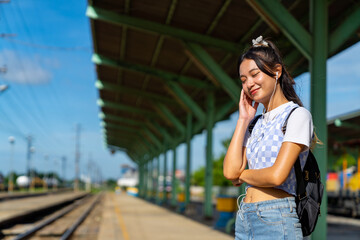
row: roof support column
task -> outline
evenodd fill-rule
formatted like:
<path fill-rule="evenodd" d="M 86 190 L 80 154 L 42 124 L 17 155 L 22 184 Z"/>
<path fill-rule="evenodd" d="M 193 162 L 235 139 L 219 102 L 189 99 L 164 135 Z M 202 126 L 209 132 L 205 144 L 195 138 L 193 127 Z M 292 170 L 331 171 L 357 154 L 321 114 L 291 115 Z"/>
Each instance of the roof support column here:
<path fill-rule="evenodd" d="M 146 161 L 145 160 L 143 165 L 144 171 L 144 182 L 143 197 L 145 199 L 147 199 L 148 193 L 148 165 Z"/>
<path fill-rule="evenodd" d="M 138 191 L 139 197 L 143 198 L 144 182 L 144 166 L 142 162 L 140 162 L 139 166 L 138 164 L 139 172 L 139 187 Z"/>
<path fill-rule="evenodd" d="M 152 189 L 153 191 L 152 182 L 153 171 L 152 166 L 152 159 L 150 159 L 147 164 L 148 168 L 148 179 L 147 177 L 148 185 L 148 190 L 146 198 L 147 200 L 151 200 L 152 196 Z"/>
<path fill-rule="evenodd" d="M 159 184 L 160 168 L 160 160 L 159 155 L 156 159 L 157 170 L 156 173 L 156 185 L 155 183 L 156 187 L 156 204 L 158 204 L 159 206 L 160 202 L 159 189 L 160 184 Z"/>
<path fill-rule="evenodd" d="M 189 112 L 187 115 L 186 138 L 186 147 L 187 145 L 186 152 L 186 158 L 185 183 L 185 207 L 187 207 L 190 201 L 190 182 L 191 174 L 190 170 L 191 158 L 191 146 L 192 126 L 192 116 Z"/>
<path fill-rule="evenodd" d="M 163 204 L 167 204 L 167 188 L 166 190 L 167 185 L 166 181 L 167 173 L 167 159 L 166 144 L 164 144 L 164 159 L 163 176 Z"/>
<path fill-rule="evenodd" d="M 326 63 L 328 52 L 328 15 L 327 0 L 310 0 L 310 26 L 313 38 L 312 46 L 313 52 L 313 56 L 310 62 L 311 86 L 311 110 L 316 133 L 319 138 L 324 144 L 321 148 L 316 148 L 315 155 L 317 159 L 321 173 L 321 179 L 324 184 L 326 183 L 327 161 L 327 135 L 326 112 Z M 321 208 L 322 215 L 319 217 L 316 229 L 312 235 L 312 239 L 326 239 L 327 229 L 326 217 L 327 215 L 327 195 L 325 190 L 324 193 Z"/>
<path fill-rule="evenodd" d="M 207 132 L 206 155 L 205 178 L 205 197 L 204 212 L 205 218 L 213 218 L 212 195 L 213 174 L 213 170 L 212 147 L 213 143 L 212 136 L 214 123 L 215 107 L 214 93 L 213 92 L 209 92 L 206 105 L 207 105 L 207 117 L 206 128 Z"/>
<path fill-rule="evenodd" d="M 176 146 L 174 146 L 173 149 L 173 159 L 172 176 L 172 188 L 171 201 L 171 205 L 172 207 L 176 207 L 177 205 L 177 201 L 176 184 L 176 170 L 177 160 Z"/>

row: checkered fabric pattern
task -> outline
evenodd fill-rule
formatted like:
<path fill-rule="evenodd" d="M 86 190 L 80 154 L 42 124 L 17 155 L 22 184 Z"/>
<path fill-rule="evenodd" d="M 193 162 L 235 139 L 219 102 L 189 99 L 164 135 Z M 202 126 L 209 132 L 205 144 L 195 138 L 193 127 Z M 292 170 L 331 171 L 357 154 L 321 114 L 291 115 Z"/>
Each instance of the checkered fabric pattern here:
<path fill-rule="evenodd" d="M 253 129 L 250 137 L 246 146 L 247 148 L 246 153 L 249 169 L 260 169 L 264 168 L 271 167 L 275 162 L 283 141 L 284 135 L 282 129 L 284 123 L 291 110 L 296 107 L 300 107 L 297 104 L 293 103 L 286 107 L 284 111 L 276 116 L 267 123 L 264 121 L 264 117 L 260 117 Z M 288 177 L 282 185 L 275 187 L 285 191 L 292 195 L 296 195 L 296 179 L 295 172 L 293 167 Z M 308 151 L 305 151 L 299 154 L 301 167 L 303 168 L 307 159 Z M 249 187 L 250 185 L 246 186 Z"/>

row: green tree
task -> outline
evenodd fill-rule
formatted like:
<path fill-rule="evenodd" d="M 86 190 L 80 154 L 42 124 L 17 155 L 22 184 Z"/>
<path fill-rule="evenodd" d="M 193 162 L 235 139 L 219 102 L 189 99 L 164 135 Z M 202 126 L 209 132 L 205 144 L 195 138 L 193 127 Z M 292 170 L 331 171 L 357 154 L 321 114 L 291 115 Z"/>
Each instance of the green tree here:
<path fill-rule="evenodd" d="M 224 152 L 216 159 L 214 159 L 213 164 L 213 171 L 212 169 L 213 177 L 213 185 L 216 186 L 232 186 L 232 183 L 223 176 L 223 162 L 225 157 L 225 153 L 230 143 L 231 139 L 227 139 L 222 142 L 222 144 L 224 148 Z M 205 167 L 202 167 L 192 173 L 191 184 L 193 185 L 200 186 L 204 186 L 205 184 Z"/>
<path fill-rule="evenodd" d="M 339 171 L 342 170 L 344 160 L 345 161 L 347 161 L 347 168 L 352 167 L 350 166 L 355 166 L 357 163 L 356 159 L 350 154 L 348 153 L 344 153 L 339 157 L 341 158 L 338 158 L 333 167 L 335 171 Z"/>

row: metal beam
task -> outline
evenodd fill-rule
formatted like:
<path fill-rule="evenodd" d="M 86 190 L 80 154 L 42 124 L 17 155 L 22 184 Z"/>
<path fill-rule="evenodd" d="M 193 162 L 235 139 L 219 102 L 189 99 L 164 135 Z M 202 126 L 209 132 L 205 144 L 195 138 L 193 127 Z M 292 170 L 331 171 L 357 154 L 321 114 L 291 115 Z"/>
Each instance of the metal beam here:
<path fill-rule="evenodd" d="M 150 64 L 151 67 L 154 67 L 156 64 L 162 48 L 165 37 L 164 35 L 161 35 L 158 39 Z M 167 16 L 165 23 L 167 25 L 169 25 L 173 16 L 177 4 L 177 0 L 172 0 L 171 4 L 168 11 Z M 150 79 L 150 75 L 146 75 L 143 81 L 142 89 L 146 89 Z M 143 99 L 140 95 L 139 98 L 137 100 L 136 105 L 140 105 L 143 100 Z"/>
<path fill-rule="evenodd" d="M 215 28 L 217 25 L 219 21 L 225 13 L 230 4 L 232 0 L 225 0 L 225 1 L 220 9 L 217 14 L 215 18 L 212 22 L 209 28 L 207 29 L 206 34 L 207 35 L 211 33 Z"/>
<path fill-rule="evenodd" d="M 239 53 L 241 50 L 238 44 L 228 41 L 193 32 L 186 30 L 165 25 L 150 21 L 115 13 L 111 11 L 106 10 L 96 7 L 92 6 L 88 6 L 86 14 L 91 19 L 103 21 L 116 25 L 126 26 L 132 28 L 142 31 L 164 35 L 178 39 L 186 41 L 190 41 L 209 46 L 225 50 L 230 52 Z"/>
<path fill-rule="evenodd" d="M 159 139 L 157 139 L 157 138 L 149 129 L 145 128 L 143 128 L 143 132 L 148 136 L 149 136 L 149 137 L 160 150 L 162 147 L 162 145 Z"/>
<path fill-rule="evenodd" d="M 238 103 L 240 98 L 240 88 L 217 63 L 213 59 L 200 45 L 192 43 L 185 43 L 187 49 L 186 52 L 189 56 L 200 69 L 203 73 L 207 75 L 207 77 L 213 81 L 216 86 L 219 83 L 222 87 L 234 101 L 234 102 Z"/>
<path fill-rule="evenodd" d="M 101 80 L 97 80 L 95 84 L 96 88 L 100 90 L 107 90 L 113 92 L 132 95 L 140 96 L 144 98 L 147 98 L 153 100 L 162 102 L 168 104 L 177 105 L 176 101 L 172 98 L 163 96 L 158 94 L 152 93 L 146 90 L 142 90 L 128 87 L 122 86 L 115 84 L 105 82 Z"/>
<path fill-rule="evenodd" d="M 155 113 L 154 112 L 149 110 L 145 110 L 141 108 L 138 108 L 130 106 L 124 104 L 116 103 L 106 100 L 99 99 L 97 102 L 100 107 L 111 108 L 116 110 L 125 111 L 138 114 L 142 114 L 147 116 L 155 118 L 159 118 L 159 116 Z"/>
<path fill-rule="evenodd" d="M 329 54 L 330 56 L 334 54 L 338 51 L 338 50 L 360 27 L 360 7 L 358 3 L 357 5 L 351 14 L 346 17 L 341 24 L 341 25 L 336 28 L 331 34 L 329 38 Z"/>
<path fill-rule="evenodd" d="M 155 127 L 154 123 L 149 121 L 146 121 L 145 124 L 148 128 L 154 132 L 157 136 L 164 137 L 161 132 L 157 127 Z"/>
<path fill-rule="evenodd" d="M 147 150 L 145 152 L 144 150 L 144 155 L 147 152 L 152 153 L 150 154 L 156 155 L 156 153 L 158 150 L 159 149 L 154 149 L 154 145 L 153 147 L 144 136 L 139 134 L 136 134 L 137 137 L 126 137 L 132 139 L 128 141 L 132 142 L 131 141 L 135 143 L 140 144 Z M 120 136 L 115 133 L 110 133 L 107 135 L 107 139 L 116 140 L 118 140 Z"/>
<path fill-rule="evenodd" d="M 172 82 L 168 82 L 168 84 L 169 88 L 173 91 L 174 95 L 178 97 L 191 111 L 201 122 L 204 122 L 206 118 L 205 112 L 202 109 L 177 83 Z"/>
<path fill-rule="evenodd" d="M 222 106 L 218 108 L 217 109 L 215 113 L 215 122 L 222 120 L 230 111 L 234 109 L 238 109 L 238 104 L 234 103 L 234 101 L 230 101 L 230 99 L 227 103 Z"/>
<path fill-rule="evenodd" d="M 138 133 L 141 128 L 135 128 L 127 126 L 118 125 L 118 124 L 109 123 L 101 122 L 105 125 L 103 127 L 105 128 L 109 128 L 121 130 L 125 130 L 129 132 Z"/>
<path fill-rule="evenodd" d="M 171 112 L 165 105 L 161 104 L 157 104 L 157 106 L 155 108 L 156 110 L 166 116 L 174 125 L 177 129 L 177 130 L 183 134 L 185 131 L 185 127 L 178 119 L 178 118 L 174 116 Z"/>
<path fill-rule="evenodd" d="M 312 38 L 308 31 L 302 26 L 282 4 L 277 0 L 246 0 L 252 8 L 267 22 L 273 22 L 283 33 L 295 46 L 306 58 L 310 60 L 312 55 Z"/>
<path fill-rule="evenodd" d="M 343 121 L 339 120 L 341 119 L 337 119 L 334 121 L 334 125 L 337 127 L 341 127 L 348 128 L 356 130 L 360 130 L 360 125 L 358 125 L 356 124 Z"/>
<path fill-rule="evenodd" d="M 97 54 L 93 54 L 92 59 L 93 63 L 99 65 L 103 65 L 115 68 L 125 69 L 140 73 L 145 74 L 151 75 L 165 81 L 173 81 L 178 82 L 182 84 L 194 87 L 203 88 L 213 88 L 212 86 L 205 82 L 199 79 L 194 78 L 185 76 L 162 70 L 144 65 L 126 62 L 127 61 L 117 60 L 111 59 L 101 55 Z"/>
<path fill-rule="evenodd" d="M 113 121 L 120 124 L 124 124 L 123 123 L 135 126 L 143 126 L 144 122 L 143 121 L 126 118 L 117 116 L 116 115 L 106 114 L 102 112 L 99 113 L 99 118 L 106 121 L 108 120 Z"/>
<path fill-rule="evenodd" d="M 164 139 L 167 139 L 165 140 L 169 142 L 174 140 L 173 139 L 173 138 L 169 132 L 168 134 L 168 132 L 165 128 L 160 126 L 157 122 L 152 122 L 152 123 L 156 129 L 160 131 L 163 136 Z"/>

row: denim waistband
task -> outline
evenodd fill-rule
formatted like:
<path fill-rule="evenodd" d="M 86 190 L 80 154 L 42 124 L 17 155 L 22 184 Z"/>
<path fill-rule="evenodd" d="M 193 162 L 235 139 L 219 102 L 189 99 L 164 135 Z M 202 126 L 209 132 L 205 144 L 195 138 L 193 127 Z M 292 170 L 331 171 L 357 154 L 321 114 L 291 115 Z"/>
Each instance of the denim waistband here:
<path fill-rule="evenodd" d="M 262 211 L 272 209 L 286 208 L 290 208 L 292 212 L 292 208 L 296 208 L 295 197 L 289 197 L 278 199 L 263 201 L 251 203 L 247 203 L 243 202 L 243 197 L 240 202 L 239 204 L 239 202 L 240 198 L 245 196 L 247 194 L 243 194 L 238 197 L 237 203 L 238 205 L 238 209 L 242 211 Z"/>

